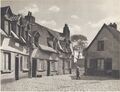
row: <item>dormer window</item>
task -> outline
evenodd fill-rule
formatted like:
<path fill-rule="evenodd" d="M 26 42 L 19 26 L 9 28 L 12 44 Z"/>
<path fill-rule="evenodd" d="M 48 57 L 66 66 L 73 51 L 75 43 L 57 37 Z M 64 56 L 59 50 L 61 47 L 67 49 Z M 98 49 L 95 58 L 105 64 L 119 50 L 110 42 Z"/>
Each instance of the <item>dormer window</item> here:
<path fill-rule="evenodd" d="M 39 43 L 39 40 L 40 34 L 37 32 L 34 37 L 34 43 L 37 47 Z"/>
<path fill-rule="evenodd" d="M 100 51 L 104 51 L 104 41 L 102 40 L 103 41 L 98 41 L 98 46 L 97 50 Z"/>
<path fill-rule="evenodd" d="M 4 21 L 4 29 L 7 34 L 9 34 L 9 25 L 8 21 Z"/>

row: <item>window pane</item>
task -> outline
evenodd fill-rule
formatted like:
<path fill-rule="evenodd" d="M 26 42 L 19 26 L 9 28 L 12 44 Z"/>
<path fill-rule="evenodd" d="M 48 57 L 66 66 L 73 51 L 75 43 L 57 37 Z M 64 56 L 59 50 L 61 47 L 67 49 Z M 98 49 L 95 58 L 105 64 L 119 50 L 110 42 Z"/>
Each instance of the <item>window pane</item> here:
<path fill-rule="evenodd" d="M 24 61 L 21 63 L 23 63 L 22 66 L 23 64 L 23 69 L 28 69 L 28 57 L 26 56 L 24 56 Z"/>
<path fill-rule="evenodd" d="M 103 51 L 104 49 L 104 41 L 98 41 L 98 49 L 99 51 Z"/>
<path fill-rule="evenodd" d="M 37 69 L 40 70 L 44 70 L 44 61 L 39 59 L 37 61 Z"/>
<path fill-rule="evenodd" d="M 9 33 L 9 30 L 8 21 L 4 21 L 5 25 L 4 26 L 5 31 L 8 33 Z"/>
<path fill-rule="evenodd" d="M 11 61 L 10 54 L 8 53 L 4 53 L 4 70 L 11 70 Z"/>

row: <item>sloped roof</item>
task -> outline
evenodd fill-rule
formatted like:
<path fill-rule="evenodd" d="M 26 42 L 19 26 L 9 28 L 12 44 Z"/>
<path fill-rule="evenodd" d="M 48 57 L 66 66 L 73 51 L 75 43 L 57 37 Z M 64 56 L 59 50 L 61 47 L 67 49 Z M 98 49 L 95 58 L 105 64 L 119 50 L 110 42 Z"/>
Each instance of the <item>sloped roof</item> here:
<path fill-rule="evenodd" d="M 120 31 L 119 31 L 116 29 L 110 26 L 107 26 L 107 27 L 112 34 L 115 39 L 120 43 Z"/>
<path fill-rule="evenodd" d="M 120 32 L 116 29 L 108 25 L 104 24 L 102 27 L 93 40 L 89 45 L 84 51 L 86 52 L 92 44 L 94 41 L 98 36 L 101 32 L 104 27 L 106 27 L 108 30 L 119 43 L 120 43 Z"/>
<path fill-rule="evenodd" d="M 39 45 L 39 46 L 42 50 L 50 52 L 52 52 L 56 53 L 56 49 L 55 51 L 53 48 L 40 44 Z"/>
<path fill-rule="evenodd" d="M 42 28 L 42 29 L 46 29 L 43 31 L 46 31 L 50 34 L 57 38 L 60 36 L 60 33 L 56 31 L 52 30 L 47 27 L 41 25 L 37 23 L 34 24 Z"/>
<path fill-rule="evenodd" d="M 1 7 L 1 16 L 4 16 L 7 12 L 9 9 L 12 16 L 13 15 L 12 10 L 11 12 L 10 6 L 5 6 L 7 7 Z"/>
<path fill-rule="evenodd" d="M 0 28 L 0 34 L 6 36 L 7 36 L 7 33 Z"/>

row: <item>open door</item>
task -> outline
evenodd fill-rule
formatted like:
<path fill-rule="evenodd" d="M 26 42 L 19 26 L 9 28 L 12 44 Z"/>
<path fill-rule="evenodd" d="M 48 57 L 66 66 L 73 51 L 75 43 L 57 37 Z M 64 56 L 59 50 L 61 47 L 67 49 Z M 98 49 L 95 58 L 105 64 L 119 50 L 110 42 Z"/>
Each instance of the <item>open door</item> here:
<path fill-rule="evenodd" d="M 19 57 L 15 57 L 15 80 L 19 80 Z"/>
<path fill-rule="evenodd" d="M 36 77 L 37 75 L 37 59 L 33 59 L 32 62 L 32 77 Z"/>

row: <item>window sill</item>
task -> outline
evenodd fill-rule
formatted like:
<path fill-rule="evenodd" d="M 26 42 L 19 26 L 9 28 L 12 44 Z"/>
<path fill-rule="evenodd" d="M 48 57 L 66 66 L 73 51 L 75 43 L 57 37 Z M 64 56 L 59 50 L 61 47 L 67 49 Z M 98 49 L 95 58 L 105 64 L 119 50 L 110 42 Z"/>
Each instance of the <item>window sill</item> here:
<path fill-rule="evenodd" d="M 36 70 L 39 72 L 43 72 L 47 70 L 45 70 Z"/>
<path fill-rule="evenodd" d="M 1 70 L 1 74 L 11 73 L 13 71 L 9 70 Z"/>
<path fill-rule="evenodd" d="M 57 70 L 53 70 L 50 72 L 57 72 Z"/>
<path fill-rule="evenodd" d="M 28 70 L 30 69 L 24 69 L 21 71 L 26 72 L 30 71 Z"/>

